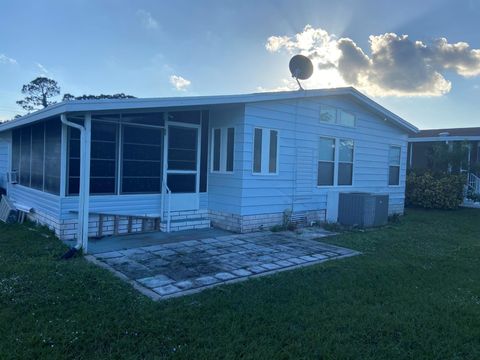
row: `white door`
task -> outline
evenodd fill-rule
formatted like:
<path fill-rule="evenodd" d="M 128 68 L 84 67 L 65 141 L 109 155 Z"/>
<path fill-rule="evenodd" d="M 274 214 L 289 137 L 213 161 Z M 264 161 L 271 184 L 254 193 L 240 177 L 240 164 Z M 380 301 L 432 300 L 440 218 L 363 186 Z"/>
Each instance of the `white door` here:
<path fill-rule="evenodd" d="M 172 192 L 171 199 L 171 210 L 194 210 L 199 209 L 199 183 L 200 161 L 200 126 L 198 125 L 179 123 L 169 123 L 167 128 L 166 155 L 166 181 L 169 188 Z"/>

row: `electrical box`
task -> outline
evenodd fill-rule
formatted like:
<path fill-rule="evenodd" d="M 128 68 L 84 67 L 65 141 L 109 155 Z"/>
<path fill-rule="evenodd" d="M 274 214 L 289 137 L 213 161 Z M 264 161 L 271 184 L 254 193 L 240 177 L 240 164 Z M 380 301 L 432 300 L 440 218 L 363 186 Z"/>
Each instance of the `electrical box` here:
<path fill-rule="evenodd" d="M 350 193 L 339 193 L 338 223 L 345 225 L 364 228 L 367 227 L 381 226 L 387 224 L 388 220 L 388 214 L 389 196 L 382 194 L 375 194 L 360 192 L 354 192 Z"/>

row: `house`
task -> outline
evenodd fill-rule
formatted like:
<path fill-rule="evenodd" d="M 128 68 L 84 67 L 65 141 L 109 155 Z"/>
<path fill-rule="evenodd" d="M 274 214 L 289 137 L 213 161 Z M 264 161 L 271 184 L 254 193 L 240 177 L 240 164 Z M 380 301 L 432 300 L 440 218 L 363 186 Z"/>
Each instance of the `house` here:
<path fill-rule="evenodd" d="M 474 127 L 472 128 L 463 128 L 433 129 L 423 130 L 411 135 L 409 139 L 408 164 L 408 168 L 420 170 L 432 168 L 432 154 L 435 146 L 442 145 L 446 145 L 451 148 L 456 144 L 461 144 L 466 147 L 465 158 L 463 162 L 464 170 L 475 167 L 475 165 L 480 165 L 480 127 Z"/>
<path fill-rule="evenodd" d="M 471 128 L 459 128 L 437 129 L 422 130 L 414 134 L 410 135 L 409 141 L 408 158 L 408 168 L 417 171 L 450 171 L 467 173 L 468 178 L 468 187 L 475 193 L 480 194 L 480 127 L 473 127 Z M 452 153 L 456 149 L 458 150 L 456 159 L 449 159 L 448 153 Z"/>
<path fill-rule="evenodd" d="M 408 136 L 416 132 L 417 128 L 351 87 L 341 88 L 239 95 L 140 99 L 73 101 L 58 103 L 0 126 L 0 177 L 11 201 L 33 210 L 28 215 L 30 219 L 50 226 L 61 239 L 81 238 L 86 247 L 87 237 L 141 231 L 148 227 L 168 231 L 214 226 L 238 232 L 247 232 L 282 224 L 286 212 L 294 218 L 309 221 L 336 221 L 339 191 L 389 194 L 389 213 L 403 213 Z"/>

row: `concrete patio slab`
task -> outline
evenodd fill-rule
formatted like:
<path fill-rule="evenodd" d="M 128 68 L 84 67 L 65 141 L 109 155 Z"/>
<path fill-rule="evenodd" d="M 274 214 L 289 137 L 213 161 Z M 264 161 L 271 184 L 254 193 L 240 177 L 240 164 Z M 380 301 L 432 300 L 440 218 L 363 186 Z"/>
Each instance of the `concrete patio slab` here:
<path fill-rule="evenodd" d="M 334 234 L 318 228 L 309 228 L 298 232 L 264 232 L 245 234 L 227 234 L 222 232 L 204 239 L 198 237 L 170 243 L 152 244 L 135 248 L 102 252 L 87 256 L 87 259 L 110 270 L 118 276 L 127 281 L 144 294 L 155 300 L 190 294 L 211 287 L 243 280 L 253 277 L 262 276 L 335 259 L 358 255 L 359 252 L 313 240 Z"/>

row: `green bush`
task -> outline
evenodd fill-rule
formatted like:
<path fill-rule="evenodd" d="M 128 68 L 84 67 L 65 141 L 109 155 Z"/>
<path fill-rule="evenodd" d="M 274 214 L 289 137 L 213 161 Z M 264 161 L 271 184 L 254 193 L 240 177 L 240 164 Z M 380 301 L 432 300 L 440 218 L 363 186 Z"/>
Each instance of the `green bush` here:
<path fill-rule="evenodd" d="M 407 175 L 406 192 L 406 206 L 416 206 L 425 208 L 446 209 L 456 209 L 463 202 L 466 179 L 464 175 L 451 174 L 441 175 L 432 175 L 431 173 L 417 174 L 412 172 Z"/>

